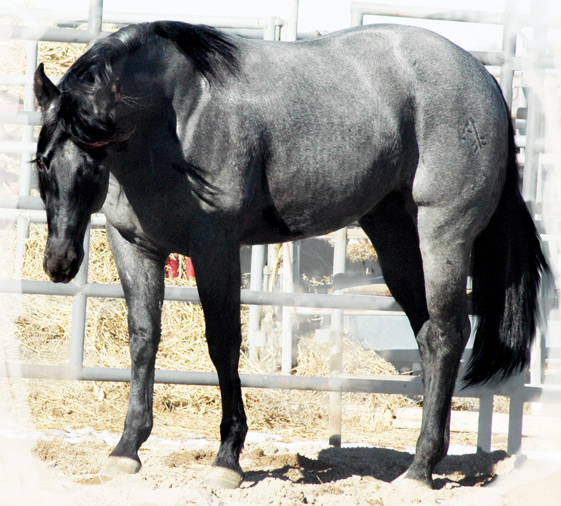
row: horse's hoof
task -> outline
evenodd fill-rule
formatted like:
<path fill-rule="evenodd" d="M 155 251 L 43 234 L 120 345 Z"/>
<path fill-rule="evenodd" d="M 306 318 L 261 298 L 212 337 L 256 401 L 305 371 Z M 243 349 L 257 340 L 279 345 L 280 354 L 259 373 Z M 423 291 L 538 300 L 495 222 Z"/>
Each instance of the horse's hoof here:
<path fill-rule="evenodd" d="M 243 480 L 243 474 L 237 471 L 228 468 L 216 466 L 212 466 L 207 472 L 206 476 L 204 478 L 204 482 L 209 486 L 216 488 L 237 489 Z"/>
<path fill-rule="evenodd" d="M 421 480 L 413 478 L 407 477 L 407 471 L 393 480 L 392 484 L 399 486 L 400 488 L 404 488 L 413 492 L 416 490 L 432 490 L 433 488 L 431 483 Z"/>
<path fill-rule="evenodd" d="M 99 473 L 101 475 L 112 476 L 122 474 L 134 474 L 138 472 L 141 467 L 141 463 L 136 460 L 127 457 L 117 456 L 109 456 L 106 462 L 101 469 Z"/>

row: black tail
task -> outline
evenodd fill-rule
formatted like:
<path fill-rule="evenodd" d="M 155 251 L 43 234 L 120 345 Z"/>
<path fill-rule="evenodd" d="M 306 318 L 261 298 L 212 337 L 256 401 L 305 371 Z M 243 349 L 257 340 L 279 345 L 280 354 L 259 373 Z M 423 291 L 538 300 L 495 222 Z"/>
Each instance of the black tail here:
<path fill-rule="evenodd" d="M 498 206 L 487 227 L 475 240 L 472 257 L 473 293 L 473 309 L 479 320 L 471 358 L 464 381 L 466 385 L 485 383 L 491 380 L 501 381 L 528 366 L 539 310 L 538 305 L 541 276 L 549 274 L 549 267 L 541 249 L 539 236 L 534 223 L 519 190 L 519 179 L 513 128 L 509 121 L 509 150 L 506 180 Z"/>

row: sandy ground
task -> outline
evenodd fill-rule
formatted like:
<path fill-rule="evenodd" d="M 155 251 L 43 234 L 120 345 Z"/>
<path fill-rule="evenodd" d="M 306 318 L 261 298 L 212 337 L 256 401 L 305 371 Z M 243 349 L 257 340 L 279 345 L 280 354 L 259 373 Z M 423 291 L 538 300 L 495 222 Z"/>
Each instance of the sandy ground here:
<path fill-rule="evenodd" d="M 412 451 L 346 444 L 341 448 L 333 448 L 324 443 L 312 442 L 282 443 L 273 436 L 250 433 L 241 460 L 246 478 L 238 490 L 222 490 L 209 488 L 203 481 L 204 474 L 214 457 L 218 444 L 201 438 L 183 441 L 150 438 L 141 451 L 143 467 L 137 475 L 108 478 L 99 476 L 97 472 L 115 442 L 116 435 L 85 430 L 71 433 L 61 431 L 44 434 L 34 440 L 27 437 L 3 436 L 0 440 L 0 462 L 4 467 L 0 479 L 0 504 L 5 505 L 169 505 L 293 505 L 306 504 L 329 505 L 373 505 L 434 504 L 470 505 L 482 500 L 487 505 L 515 506 L 532 504 L 549 505 L 558 504 L 561 493 L 561 461 L 509 456 L 503 451 L 475 454 L 467 448 L 450 448 L 460 454 L 447 456 L 437 467 L 434 490 L 413 490 L 402 483 L 391 482 L 406 470 L 412 458 Z"/>

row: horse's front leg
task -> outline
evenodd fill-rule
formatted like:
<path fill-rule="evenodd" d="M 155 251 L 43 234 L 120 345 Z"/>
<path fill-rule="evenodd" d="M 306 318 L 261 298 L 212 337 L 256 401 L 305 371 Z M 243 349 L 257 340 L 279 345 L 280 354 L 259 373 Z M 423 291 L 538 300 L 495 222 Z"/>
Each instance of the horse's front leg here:
<path fill-rule="evenodd" d="M 206 335 L 211 359 L 217 370 L 222 402 L 222 419 L 220 427 L 221 443 L 216 459 L 205 480 L 209 485 L 227 488 L 237 488 L 243 479 L 243 473 L 239 463 L 239 458 L 245 439 L 247 428 L 238 369 L 241 341 L 240 306 L 240 270 L 239 243 L 230 237 L 220 226 L 205 228 L 205 234 L 201 234 L 197 244 L 191 246 L 191 254 L 206 325 Z"/>
<path fill-rule="evenodd" d="M 125 240 L 118 231 L 108 225 L 107 230 L 109 242 L 117 265 L 128 308 L 129 343 L 131 358 L 131 371 L 129 402 L 123 435 L 100 473 L 105 474 L 136 473 L 141 467 L 138 451 L 143 442 L 149 437 L 153 424 L 153 416 L 152 409 L 155 360 L 161 333 L 161 311 L 164 292 L 164 271 L 166 256 L 151 254 Z"/>

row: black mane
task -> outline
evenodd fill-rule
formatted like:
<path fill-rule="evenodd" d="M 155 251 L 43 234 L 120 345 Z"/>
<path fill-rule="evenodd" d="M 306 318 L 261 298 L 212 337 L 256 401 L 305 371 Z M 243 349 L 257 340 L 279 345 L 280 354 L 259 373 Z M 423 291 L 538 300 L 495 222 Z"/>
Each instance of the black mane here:
<path fill-rule="evenodd" d="M 89 87 L 97 88 L 107 83 L 113 73 L 113 66 L 116 62 L 148 42 L 151 36 L 155 35 L 171 41 L 192 62 L 196 69 L 210 81 L 220 80 L 220 71 L 224 68 L 234 72 L 237 68 L 236 45 L 229 36 L 211 27 L 203 25 L 192 25 L 185 23 L 173 21 L 157 21 L 159 22 L 137 24 L 128 26 L 97 42 L 74 63 L 61 82 L 61 91 L 71 90 L 76 86 L 87 89 Z"/>
<path fill-rule="evenodd" d="M 230 72 L 234 73 L 238 70 L 237 47 L 230 36 L 211 27 L 203 25 L 190 25 L 185 23 L 169 21 L 162 21 L 151 24 L 154 33 L 173 42 L 184 55 L 191 60 L 197 70 L 210 82 L 221 80 L 221 71 L 225 69 Z"/>
<path fill-rule="evenodd" d="M 133 52 L 150 43 L 157 43 L 156 38 L 166 39 L 173 43 L 192 63 L 197 71 L 211 83 L 220 83 L 226 72 L 235 73 L 238 67 L 235 43 L 230 36 L 211 27 L 171 21 L 159 21 L 152 23 L 145 23 L 128 26 L 97 42 L 73 64 L 60 82 L 61 99 L 57 117 L 65 131 L 73 138 L 86 145 L 98 145 L 116 141 L 121 135 L 116 130 L 112 114 L 107 114 L 105 118 L 94 112 L 93 101 L 97 93 L 110 85 L 115 76 L 117 64 Z"/>

